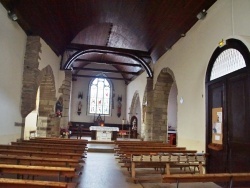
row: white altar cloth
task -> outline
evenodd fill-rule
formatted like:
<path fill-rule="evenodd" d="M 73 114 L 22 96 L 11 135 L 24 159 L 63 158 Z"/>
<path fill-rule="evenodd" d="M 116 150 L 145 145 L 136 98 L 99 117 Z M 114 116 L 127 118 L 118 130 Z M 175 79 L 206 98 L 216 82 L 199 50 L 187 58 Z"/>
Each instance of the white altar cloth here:
<path fill-rule="evenodd" d="M 96 140 L 111 141 L 112 136 L 112 132 L 117 131 L 118 133 L 119 129 L 118 127 L 111 127 L 95 126 L 90 126 L 89 130 L 90 129 L 92 131 L 96 131 Z"/>
<path fill-rule="evenodd" d="M 117 127 L 112 127 L 98 126 L 90 126 L 89 130 L 90 128 L 91 132 L 92 130 L 103 131 L 115 131 L 119 132 L 119 128 Z"/>

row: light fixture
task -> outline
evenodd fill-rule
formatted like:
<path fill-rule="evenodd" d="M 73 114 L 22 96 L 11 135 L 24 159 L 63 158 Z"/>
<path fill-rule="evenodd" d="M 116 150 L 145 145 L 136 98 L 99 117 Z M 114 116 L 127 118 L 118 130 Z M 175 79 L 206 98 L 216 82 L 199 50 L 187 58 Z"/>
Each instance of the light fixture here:
<path fill-rule="evenodd" d="M 9 10 L 8 11 L 8 17 L 13 21 L 17 21 L 18 19 L 17 15 L 13 12 Z"/>
<path fill-rule="evenodd" d="M 207 13 L 204 8 L 202 11 L 197 14 L 197 16 L 198 20 L 202 20 L 206 17 Z"/>
<path fill-rule="evenodd" d="M 226 45 L 226 41 L 225 41 L 222 39 L 218 44 L 220 48 Z"/>
<path fill-rule="evenodd" d="M 183 104 L 184 100 L 181 96 L 180 100 L 180 104 Z"/>

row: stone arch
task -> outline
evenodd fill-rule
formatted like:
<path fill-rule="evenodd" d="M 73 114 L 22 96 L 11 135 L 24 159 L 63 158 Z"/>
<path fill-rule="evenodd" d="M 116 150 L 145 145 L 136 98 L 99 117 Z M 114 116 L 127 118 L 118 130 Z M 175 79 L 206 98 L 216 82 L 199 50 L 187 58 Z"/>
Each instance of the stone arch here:
<path fill-rule="evenodd" d="M 66 129 L 68 128 L 68 124 L 70 120 L 69 121 L 70 107 L 70 99 L 71 91 L 72 75 L 71 71 L 64 71 L 65 75 L 65 79 L 63 80 L 62 84 L 57 92 L 61 94 L 60 97 L 62 97 L 63 101 L 63 105 L 62 116 L 60 119 L 60 127 Z"/>
<path fill-rule="evenodd" d="M 54 107 L 56 100 L 56 93 L 54 77 L 53 71 L 50 65 L 48 65 L 41 71 L 40 88 L 40 95 L 39 112 L 39 116 L 48 116 L 52 114 L 54 114 Z"/>
<path fill-rule="evenodd" d="M 141 131 L 141 138 L 144 138 L 145 136 L 145 128 L 147 123 L 146 119 L 147 113 L 146 114 L 147 110 L 147 92 L 146 87 L 144 93 L 143 97 L 142 106 L 142 112 L 141 110 L 142 116 Z"/>
<path fill-rule="evenodd" d="M 56 100 L 56 93 L 54 76 L 53 71 L 50 65 L 49 65 L 42 69 L 41 72 L 41 76 L 39 81 L 40 89 L 40 95 L 38 115 L 39 115 L 38 119 L 37 128 L 37 132 L 38 136 L 45 137 L 55 136 L 59 136 L 60 120 L 59 118 L 54 118 L 55 116 L 55 111 L 54 111 Z"/>
<path fill-rule="evenodd" d="M 130 118 L 134 115 L 136 115 L 136 107 L 138 103 L 139 99 L 139 95 L 138 91 L 135 91 L 135 92 L 132 99 L 130 109 L 129 115 L 129 119 L 132 119 Z"/>
<path fill-rule="evenodd" d="M 41 58 L 39 57 L 39 53 L 41 49 L 40 37 L 34 36 L 29 36 L 28 38 L 27 36 L 26 50 L 24 60 L 23 80 L 22 83 L 22 93 L 21 100 L 22 98 L 21 110 L 21 114 L 24 122 L 24 118 L 31 112 L 36 108 L 36 101 L 37 91 L 40 84 L 39 80 L 40 80 L 41 75 L 41 71 L 38 69 L 39 65 L 39 61 L 37 61 Z"/>
<path fill-rule="evenodd" d="M 151 126 L 152 124 L 151 136 L 151 140 L 161 140 L 166 141 L 167 139 L 167 114 L 169 95 L 172 86 L 174 82 L 173 73 L 169 68 L 163 68 L 158 76 L 153 92 L 153 100 L 152 119 Z"/>
<path fill-rule="evenodd" d="M 141 106 L 140 99 L 138 91 L 135 91 L 135 92 L 132 99 L 130 109 L 129 115 L 129 119 L 130 121 L 132 116 L 136 116 L 138 120 L 137 125 L 137 130 L 140 135 L 141 135 Z"/>

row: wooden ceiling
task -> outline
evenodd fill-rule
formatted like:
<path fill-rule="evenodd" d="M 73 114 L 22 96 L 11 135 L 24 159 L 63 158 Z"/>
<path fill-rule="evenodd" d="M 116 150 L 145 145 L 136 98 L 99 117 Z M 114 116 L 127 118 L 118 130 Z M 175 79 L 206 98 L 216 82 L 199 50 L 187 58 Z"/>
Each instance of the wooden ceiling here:
<path fill-rule="evenodd" d="M 150 63 L 154 63 L 182 37 L 187 33 L 187 32 L 198 20 L 196 16 L 200 12 L 209 8 L 217 0 L 0 0 L 0 1 L 7 10 L 16 14 L 18 23 L 28 35 L 36 35 L 41 37 L 52 49 L 56 54 L 62 56 L 61 69 L 71 69 L 74 76 L 89 77 L 91 72 L 100 73 L 104 73 L 114 79 L 124 79 L 127 84 L 144 71 L 147 71 L 148 76 L 152 78 L 152 72 L 150 68 Z M 93 65 L 98 68 L 86 68 L 86 65 Z"/>

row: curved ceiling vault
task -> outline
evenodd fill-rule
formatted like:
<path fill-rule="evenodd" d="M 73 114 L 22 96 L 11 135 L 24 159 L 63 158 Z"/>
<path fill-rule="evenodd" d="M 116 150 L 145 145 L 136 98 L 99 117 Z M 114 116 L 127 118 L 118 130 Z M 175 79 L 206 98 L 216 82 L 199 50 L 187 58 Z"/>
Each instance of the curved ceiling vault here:
<path fill-rule="evenodd" d="M 0 0 L 7 11 L 16 14 L 18 23 L 28 35 L 40 36 L 51 48 L 56 54 L 62 56 L 61 64 L 61 68 L 72 69 L 74 75 L 81 75 L 90 71 L 99 73 L 97 69 L 87 69 L 87 65 L 98 64 L 99 72 L 109 72 L 107 65 L 113 68 L 111 74 L 118 74 L 117 78 L 123 78 L 127 83 L 132 80 L 145 71 L 150 78 L 153 74 L 150 68 L 150 64 L 155 62 L 165 53 L 182 37 L 184 37 L 188 30 L 198 21 L 197 14 L 204 10 L 208 10 L 217 0 L 181 0 L 177 1 L 169 0 L 133 0 L 129 1 L 119 0 L 41 0 Z"/>

